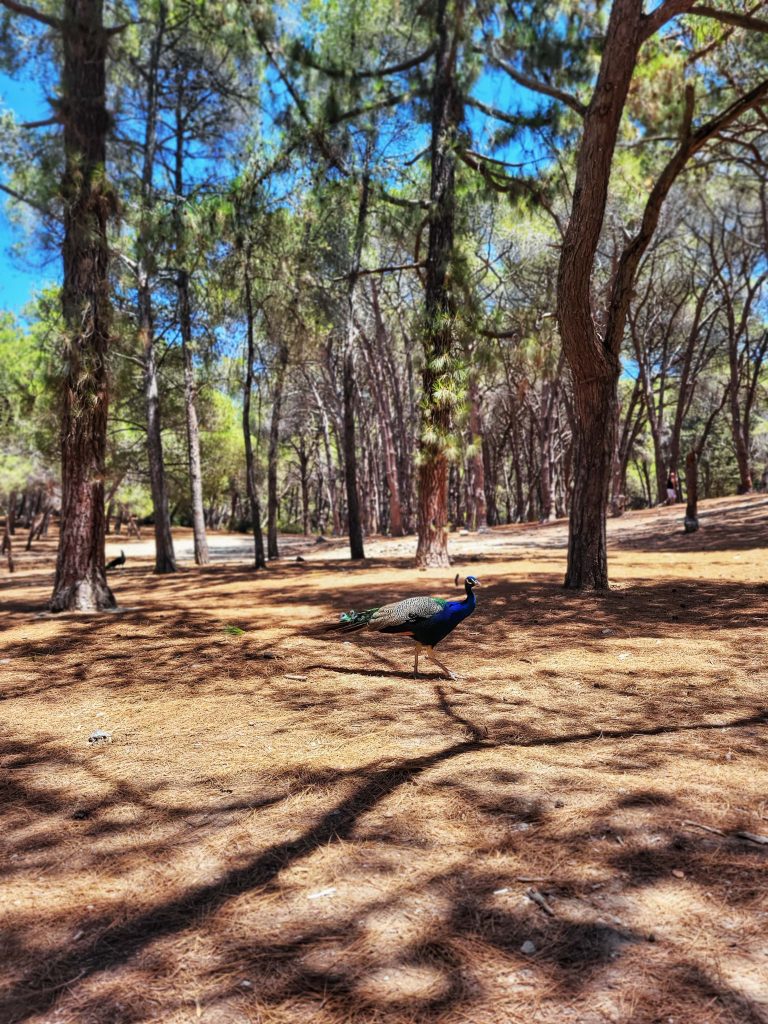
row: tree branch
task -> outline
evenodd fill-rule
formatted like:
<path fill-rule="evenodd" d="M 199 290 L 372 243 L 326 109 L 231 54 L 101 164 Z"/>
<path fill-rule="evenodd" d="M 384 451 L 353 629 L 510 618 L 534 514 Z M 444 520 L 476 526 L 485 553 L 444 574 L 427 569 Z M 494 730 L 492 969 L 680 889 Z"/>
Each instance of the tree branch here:
<path fill-rule="evenodd" d="M 482 329 L 478 332 L 482 337 L 496 339 L 520 338 L 520 328 L 512 328 L 504 330 L 494 330 L 489 328 L 487 329 Z"/>
<path fill-rule="evenodd" d="M 294 51 L 287 54 L 281 49 L 283 56 L 305 66 L 321 72 L 330 78 L 355 80 L 375 78 L 403 72 L 414 68 L 433 55 L 436 47 L 433 43 L 426 50 L 412 58 L 408 58 L 396 64 L 375 69 L 349 70 L 325 65 L 316 60 L 309 49 L 302 46 L 296 47 Z"/>
<path fill-rule="evenodd" d="M 725 24 L 756 31 L 768 32 L 768 20 L 753 17 L 749 14 L 742 14 L 734 12 L 720 10 L 711 6 L 697 4 L 691 7 L 687 13 L 716 20 Z"/>
<path fill-rule="evenodd" d="M 557 100 L 563 103 L 582 117 L 586 115 L 587 107 L 574 96 L 566 91 L 550 85 L 524 73 L 518 71 L 507 60 L 493 53 L 490 57 L 494 63 L 503 70 L 515 81 L 524 87 Z M 686 0 L 691 4 L 693 0 Z"/>
<path fill-rule="evenodd" d="M 4 184 L 0 183 L 0 190 L 16 200 L 25 204 L 40 213 L 44 216 L 49 218 L 56 219 L 50 210 L 41 204 L 25 196 L 14 189 Z M 1 3 L 5 0 L 0 0 Z"/>
<path fill-rule="evenodd" d="M 332 279 L 335 282 L 347 281 L 353 278 L 358 278 L 364 276 L 378 275 L 383 273 L 394 272 L 405 270 L 417 270 L 422 269 L 427 265 L 424 260 L 419 262 L 412 262 L 396 265 L 390 265 L 367 269 L 359 269 L 355 271 Z"/>
<path fill-rule="evenodd" d="M 694 131 L 690 132 L 690 123 L 692 116 L 692 94 L 687 91 L 680 145 L 661 172 L 648 197 L 639 230 L 623 251 L 612 289 L 606 337 L 606 341 L 610 349 L 617 353 L 631 293 L 631 288 L 640 260 L 650 241 L 658 223 L 663 203 L 673 184 L 690 159 L 721 131 L 757 105 L 768 96 L 768 78 L 732 103 L 729 107 Z"/>
<path fill-rule="evenodd" d="M 466 105 L 473 107 L 493 118 L 514 127 L 520 127 L 520 120 L 471 96 L 465 99 Z"/>
<path fill-rule="evenodd" d="M 363 78 L 382 77 L 387 75 L 400 73 L 414 68 L 433 55 L 435 51 L 435 44 L 433 44 L 420 54 L 412 58 L 407 59 L 397 64 L 382 68 L 366 71 L 361 71 L 353 72 L 353 77 L 358 78 Z"/>
<path fill-rule="evenodd" d="M 54 114 L 51 117 L 37 121 L 27 122 L 19 124 L 19 127 L 23 129 L 35 129 L 63 123 L 63 119 L 61 114 Z"/>
<path fill-rule="evenodd" d="M 642 17 L 642 39 L 646 40 L 667 23 L 678 15 L 687 13 L 693 5 L 694 0 L 665 0 L 656 9 L 649 14 Z"/>
<path fill-rule="evenodd" d="M 428 200 L 403 198 L 392 195 L 385 190 L 383 186 L 378 186 L 377 192 L 381 199 L 393 205 L 407 209 L 429 209 L 429 204 Z"/>
<path fill-rule="evenodd" d="M 0 0 L 0 4 L 13 12 L 30 18 L 34 20 L 58 31 L 63 31 L 63 24 L 61 20 L 41 12 L 34 8 L 14 0 Z"/>

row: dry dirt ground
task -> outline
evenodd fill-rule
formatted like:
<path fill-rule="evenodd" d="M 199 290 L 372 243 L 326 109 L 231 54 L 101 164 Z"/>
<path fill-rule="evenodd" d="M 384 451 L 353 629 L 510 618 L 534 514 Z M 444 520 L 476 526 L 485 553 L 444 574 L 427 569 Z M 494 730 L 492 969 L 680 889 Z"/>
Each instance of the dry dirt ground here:
<path fill-rule="evenodd" d="M 370 542 L 368 563 L 353 568 L 334 544 L 292 543 L 291 556 L 257 577 L 240 560 L 157 579 L 140 543 L 122 541 L 128 565 L 112 577 L 122 612 L 88 617 L 40 615 L 51 586 L 52 537 L 0 577 L 0 943 L 0 1022 L 272 1024 L 514 1024 L 520 1022 L 599 1024 L 765 1024 L 768 1020 L 768 847 L 758 841 L 768 833 L 768 497 L 707 502 L 698 535 L 681 534 L 682 508 L 629 514 L 611 524 L 612 593 L 600 597 L 563 592 L 565 526 L 516 526 L 453 539 L 457 570 L 482 578 L 478 610 L 440 649 L 462 680 L 445 681 L 432 669 L 414 681 L 410 644 L 390 637 L 328 642 L 306 636 L 306 628 L 345 610 L 421 593 L 451 594 L 452 572 L 415 573 L 407 561 L 413 540 Z M 111 732 L 112 744 L 88 746 L 94 729 Z"/>

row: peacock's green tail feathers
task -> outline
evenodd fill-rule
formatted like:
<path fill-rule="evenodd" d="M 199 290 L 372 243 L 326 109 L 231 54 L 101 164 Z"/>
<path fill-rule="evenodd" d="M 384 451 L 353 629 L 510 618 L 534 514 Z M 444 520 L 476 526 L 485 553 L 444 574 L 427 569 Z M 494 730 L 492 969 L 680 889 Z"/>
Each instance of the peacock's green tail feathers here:
<path fill-rule="evenodd" d="M 379 608 L 372 608 L 360 612 L 353 610 L 341 614 L 338 621 L 328 626 L 321 627 L 320 632 L 322 633 L 341 632 L 345 633 L 352 632 L 365 628 Z"/>
<path fill-rule="evenodd" d="M 359 612 L 351 610 L 340 615 L 339 623 L 343 626 L 360 626 L 368 624 L 378 608 L 374 608 Z"/>

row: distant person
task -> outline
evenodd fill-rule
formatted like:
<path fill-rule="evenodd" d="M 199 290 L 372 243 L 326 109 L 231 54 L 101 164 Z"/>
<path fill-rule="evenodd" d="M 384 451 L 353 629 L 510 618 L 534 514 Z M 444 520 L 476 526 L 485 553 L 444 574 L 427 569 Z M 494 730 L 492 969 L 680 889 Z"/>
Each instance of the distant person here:
<path fill-rule="evenodd" d="M 675 470 L 671 470 L 669 473 L 666 484 L 667 504 L 670 505 L 677 503 L 677 478 Z"/>

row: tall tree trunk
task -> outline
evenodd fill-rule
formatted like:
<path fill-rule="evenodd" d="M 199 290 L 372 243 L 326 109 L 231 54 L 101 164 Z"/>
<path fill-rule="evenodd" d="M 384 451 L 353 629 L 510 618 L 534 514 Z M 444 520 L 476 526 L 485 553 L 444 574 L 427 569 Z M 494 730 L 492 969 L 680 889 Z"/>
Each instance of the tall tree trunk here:
<path fill-rule="evenodd" d="M 389 520 L 390 534 L 396 537 L 403 536 L 404 531 L 400 493 L 400 477 L 397 461 L 397 453 L 392 426 L 393 419 L 381 363 L 385 352 L 392 352 L 378 299 L 378 289 L 373 281 L 371 286 L 372 304 L 375 320 L 376 353 L 371 351 L 371 346 L 367 344 L 365 350 L 368 357 L 369 374 L 376 401 L 384 450 L 385 470 L 389 500 Z"/>
<path fill-rule="evenodd" d="M 468 394 L 470 409 L 469 423 L 473 453 L 470 462 L 470 487 L 472 504 L 469 513 L 471 517 L 471 529 L 484 532 L 488 526 L 485 483 L 484 443 L 482 415 L 476 378 L 473 373 L 469 381 Z"/>
<path fill-rule="evenodd" d="M 344 354 L 343 370 L 344 450 L 344 463 L 348 513 L 348 528 L 350 544 L 350 556 L 352 560 L 365 559 L 357 480 L 357 460 L 354 409 L 354 400 L 356 388 L 355 381 L 353 356 L 350 346 Z"/>
<path fill-rule="evenodd" d="M 456 68 L 458 41 L 463 19 L 463 0 L 437 0 L 434 27 L 436 46 L 434 75 L 431 99 L 431 171 L 429 229 L 425 276 L 425 304 L 423 397 L 419 452 L 417 527 L 418 537 L 416 564 L 421 567 L 444 567 L 449 565 L 447 526 L 447 452 L 453 417 L 453 396 L 456 384 L 454 342 L 456 307 L 449 280 L 449 269 L 453 257 L 455 220 L 455 181 L 459 125 L 463 118 L 463 103 Z"/>
<path fill-rule="evenodd" d="M 491 526 L 497 526 L 500 522 L 497 501 L 499 456 L 487 437 L 483 435 L 482 448 L 482 454 L 484 470 L 484 476 L 487 523 Z"/>
<path fill-rule="evenodd" d="M 147 424 L 147 448 L 153 511 L 155 542 L 155 573 L 162 574 L 175 572 L 177 568 L 171 530 L 162 441 L 159 393 L 150 288 L 144 272 L 141 268 L 138 289 L 139 335 L 143 351 L 143 368 L 144 390 Z"/>
<path fill-rule="evenodd" d="M 684 525 L 685 532 L 689 533 L 698 530 L 699 524 L 697 513 L 698 487 L 697 468 L 697 457 L 695 451 L 691 450 L 686 457 L 685 471 L 687 502 Z"/>
<path fill-rule="evenodd" d="M 207 565 L 210 560 L 206 534 L 203 496 L 199 428 L 196 404 L 196 391 L 192 351 L 192 327 L 190 293 L 190 275 L 185 266 L 186 257 L 184 231 L 180 207 L 184 193 L 185 126 L 183 105 L 184 101 L 183 71 L 179 68 L 177 82 L 177 95 L 175 113 L 175 163 L 174 168 L 176 251 L 177 266 L 176 280 L 179 326 L 181 338 L 184 379 L 184 394 L 188 457 L 193 518 L 194 554 L 196 565 Z"/>
<path fill-rule="evenodd" d="M 563 242 L 558 277 L 557 315 L 565 353 L 571 369 L 574 391 L 574 465 L 567 568 L 565 586 L 572 588 L 608 588 L 606 518 L 614 445 L 618 378 L 620 370 L 615 330 L 604 338 L 597 335 L 592 307 L 592 270 L 603 222 L 614 150 L 625 101 L 641 43 L 642 0 L 613 0 L 599 73 L 592 99 L 585 114 L 582 141 L 579 151 L 571 215 Z"/>
<path fill-rule="evenodd" d="M 196 405 L 196 390 L 191 348 L 192 342 L 191 315 L 189 293 L 189 276 L 186 270 L 179 269 L 176 276 L 184 376 L 184 396 L 187 437 L 188 463 L 190 479 L 193 518 L 194 554 L 196 565 L 207 565 L 210 560 L 206 533 L 203 495 L 199 427 Z"/>
<path fill-rule="evenodd" d="M 15 535 L 15 523 L 16 515 L 17 493 L 14 489 L 10 493 L 8 502 L 6 526 L 8 534 L 11 536 Z"/>
<path fill-rule="evenodd" d="M 310 480 L 309 467 L 310 453 L 306 448 L 304 436 L 300 440 L 300 445 L 298 453 L 299 461 L 301 501 L 302 532 L 306 537 L 310 531 Z"/>
<path fill-rule="evenodd" d="M 749 493 L 752 489 L 752 480 L 749 449 L 743 424 L 739 399 L 740 395 L 741 378 L 738 355 L 738 341 L 734 339 L 732 330 L 729 348 L 730 380 L 729 402 L 730 406 L 730 426 L 739 475 L 738 493 Z"/>
<path fill-rule="evenodd" d="M 64 222 L 62 308 L 67 338 L 61 433 L 62 483 L 61 526 L 51 609 L 90 611 L 115 607 L 115 599 L 105 579 L 105 541 L 104 480 L 108 405 L 108 360 L 110 324 L 108 221 L 115 203 L 106 180 L 106 140 L 111 120 L 105 106 L 107 37 L 103 24 L 103 0 L 64 0 L 62 108 L 64 115 L 64 169 L 62 188 Z"/>
<path fill-rule="evenodd" d="M 354 355 L 355 324 L 354 309 L 355 288 L 360 265 L 368 207 L 370 181 L 366 172 L 363 177 L 356 224 L 347 296 L 347 321 L 342 373 L 344 463 L 348 513 L 348 526 L 351 560 L 364 559 L 364 549 L 357 478 L 357 457 L 355 427 L 355 397 L 356 393 Z"/>
<path fill-rule="evenodd" d="M 571 215 L 563 242 L 559 267 L 557 313 L 564 350 L 571 366 L 575 395 L 575 455 L 582 463 L 575 470 L 566 587 L 603 589 L 609 585 L 605 544 L 605 503 L 600 509 L 588 505 L 607 494 L 610 475 L 621 346 L 633 288 L 640 262 L 654 234 L 667 193 L 690 159 L 720 132 L 761 102 L 768 91 L 768 79 L 761 82 L 699 128 L 693 129 L 694 87 L 687 87 L 679 144 L 657 178 L 648 196 L 638 229 L 624 247 L 610 287 L 603 335 L 597 333 L 591 304 L 592 272 L 605 212 L 614 151 L 620 122 L 641 44 L 672 16 L 687 12 L 692 0 L 676 0 L 644 15 L 642 0 L 614 0 L 609 18 L 596 85 L 584 118 L 584 129 L 577 161 Z M 610 444 L 589 449 L 598 442 L 601 428 Z"/>
<path fill-rule="evenodd" d="M 278 462 L 280 427 L 284 381 L 289 355 L 288 347 L 285 342 L 281 341 L 278 348 L 278 359 L 272 391 L 272 413 L 270 425 L 267 474 L 268 501 L 267 552 L 269 559 L 279 559 L 278 532 Z"/>
<path fill-rule="evenodd" d="M 254 314 L 250 276 L 250 252 L 247 250 L 244 269 L 244 280 L 247 328 L 246 370 L 243 394 L 243 415 L 242 419 L 246 462 L 246 483 L 250 514 L 254 538 L 254 569 L 266 569 L 266 562 L 261 521 L 261 511 L 256 484 L 255 468 L 250 419 L 251 402 L 253 382 L 253 365 L 255 356 L 254 335 Z"/>
<path fill-rule="evenodd" d="M 15 572 L 15 565 L 13 557 L 12 544 L 12 537 L 10 529 L 10 522 L 11 516 L 9 503 L 9 509 L 6 518 L 4 526 L 2 541 L 0 545 L 0 555 L 5 554 L 7 558 L 7 566 L 9 573 Z"/>
<path fill-rule="evenodd" d="M 156 30 L 152 41 L 146 78 L 147 86 L 144 147 L 141 186 L 141 210 L 138 229 L 137 289 L 138 327 L 143 360 L 144 391 L 147 425 L 147 447 L 155 538 L 155 573 L 162 574 L 174 572 L 177 568 L 172 537 L 162 440 L 161 418 L 150 277 L 148 268 L 151 259 L 152 237 L 150 214 L 153 201 L 153 180 L 156 148 L 158 72 L 166 22 L 166 4 L 162 1 L 158 6 Z"/>

